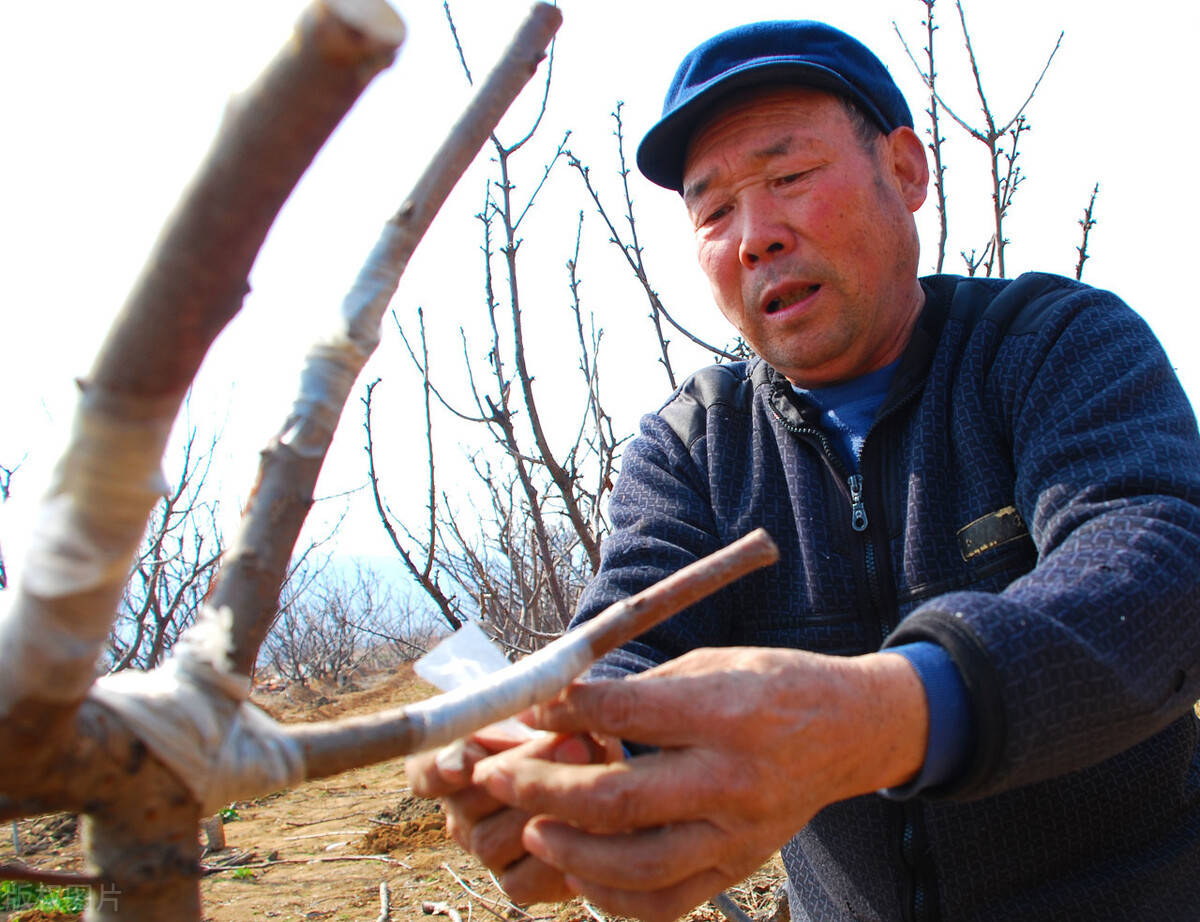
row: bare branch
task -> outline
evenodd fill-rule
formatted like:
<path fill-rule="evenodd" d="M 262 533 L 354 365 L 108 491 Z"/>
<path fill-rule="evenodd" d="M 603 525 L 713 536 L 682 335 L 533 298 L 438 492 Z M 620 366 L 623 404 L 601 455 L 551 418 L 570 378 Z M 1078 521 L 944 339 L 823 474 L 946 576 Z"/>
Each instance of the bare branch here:
<path fill-rule="evenodd" d="M 231 658 L 236 669 L 248 672 L 273 619 L 276 599 L 290 548 L 304 520 L 311 491 L 353 381 L 379 341 L 381 320 L 411 255 L 442 204 L 509 105 L 532 76 L 562 18 L 558 10 L 543 4 L 534 7 L 503 55 L 434 156 L 395 216 L 389 221 L 343 305 L 345 328 L 311 350 L 303 377 L 302 394 L 277 443 L 265 452 L 254 497 L 244 517 L 242 535 L 234 543 L 213 599 L 214 607 L 228 606 L 235 614 Z"/>
<path fill-rule="evenodd" d="M 1089 256 L 1087 251 L 1091 229 L 1098 223 L 1094 216 L 1094 208 L 1100 185 L 1096 183 L 1092 192 L 1088 205 L 1085 210 L 1083 218 L 1078 222 L 1082 228 L 1082 243 L 1076 248 L 1079 256 L 1075 272 L 1075 279 L 1080 280 L 1082 276 L 1084 265 Z"/>
<path fill-rule="evenodd" d="M 651 316 L 656 328 L 662 356 L 661 362 L 668 374 L 670 386 L 674 388 L 676 384 L 666 353 L 669 342 L 663 337 L 658 318 L 662 317 L 675 329 L 694 343 L 719 358 L 729 361 L 739 361 L 739 356 L 705 342 L 676 321 L 664 307 L 659 296 L 650 283 L 642 258 L 640 246 L 625 243 L 612 221 L 598 193 L 590 181 L 590 169 L 572 152 L 568 151 L 569 164 L 579 172 L 587 190 L 609 230 L 611 242 L 619 248 L 645 293 L 651 308 Z M 624 166 L 623 136 L 618 133 L 618 148 L 622 165 L 622 175 L 627 175 L 628 171 Z M 633 225 L 632 199 L 626 196 L 626 214 L 628 222 Z"/>
<path fill-rule="evenodd" d="M 485 423 L 489 420 L 483 416 L 474 416 L 461 412 L 446 400 L 431 380 L 427 372 L 426 366 L 416 355 L 394 311 L 392 316 L 403 344 L 411 360 L 432 393 L 443 407 L 451 413 L 464 421 L 478 423 Z"/>
<path fill-rule="evenodd" d="M 1005 126 L 998 132 L 1002 134 L 1010 130 L 1013 126 L 1023 115 L 1025 110 L 1032 100 L 1057 52 L 1060 48 L 1066 31 L 1060 31 L 1058 38 L 1039 76 L 1035 82 L 1027 98 Z"/>
<path fill-rule="evenodd" d="M 368 384 L 366 396 L 363 401 L 365 411 L 364 426 L 367 436 L 367 451 L 370 481 L 378 515 L 390 539 L 406 568 L 438 608 L 446 622 L 455 630 L 462 626 L 462 621 L 456 602 L 442 591 L 433 575 L 417 565 L 397 534 L 382 499 L 375 464 L 371 419 L 373 392 L 379 381 Z"/>
<path fill-rule="evenodd" d="M 510 667 L 463 688 L 402 709 L 319 724 L 293 725 L 282 728 L 304 751 L 307 778 L 318 778 L 444 744 L 554 696 L 585 670 L 590 663 L 668 617 L 744 575 L 778 560 L 778 549 L 761 528 L 725 548 L 682 569 L 645 590 L 609 607 L 590 621 Z"/>
<path fill-rule="evenodd" d="M 51 870 L 43 870 L 31 867 L 22 863 L 5 862 L 0 864 L 0 880 L 13 880 L 59 887 L 81 887 L 86 888 L 100 886 L 103 880 L 97 875 Z"/>
<path fill-rule="evenodd" d="M 931 138 L 928 148 L 932 152 L 934 163 L 934 186 L 937 199 L 937 211 L 939 218 L 939 240 L 935 271 L 940 274 L 943 270 L 948 233 L 947 197 L 945 186 L 945 175 L 946 169 L 942 156 L 942 147 L 945 139 L 942 135 L 936 81 L 937 73 L 935 64 L 934 37 L 938 28 L 934 21 L 935 0 L 921 0 L 925 6 L 926 43 L 924 48 L 928 68 L 923 71 L 916 61 L 895 21 L 893 27 L 905 50 L 930 92 L 929 105 L 926 111 L 930 118 L 931 127 L 927 130 Z"/>

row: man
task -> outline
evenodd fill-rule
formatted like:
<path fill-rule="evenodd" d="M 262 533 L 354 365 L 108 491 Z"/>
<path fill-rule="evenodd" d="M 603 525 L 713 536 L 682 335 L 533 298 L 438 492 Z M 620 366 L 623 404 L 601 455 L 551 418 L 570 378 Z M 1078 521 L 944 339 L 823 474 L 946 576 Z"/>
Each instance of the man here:
<path fill-rule="evenodd" d="M 648 178 L 682 194 L 717 305 L 761 358 L 700 371 L 651 417 L 625 455 L 601 570 L 579 604 L 578 620 L 763 524 L 781 546 L 780 563 L 687 610 L 603 662 L 590 682 L 529 715 L 534 725 L 560 734 L 514 747 L 483 732 L 454 758 L 416 757 L 409 765 L 414 791 L 444 798 L 452 835 L 498 871 L 514 899 L 545 900 L 580 892 L 618 914 L 669 920 L 746 875 L 782 846 L 794 919 L 1193 919 L 1200 914 L 1200 735 L 1192 704 L 1200 693 L 1200 446 L 1195 419 L 1161 349 L 1142 321 L 1111 294 L 1045 275 L 1006 281 L 917 276 L 918 246 L 913 214 L 925 199 L 928 170 L 909 110 L 883 65 L 855 39 L 815 22 L 742 26 L 704 43 L 684 60 L 637 158 Z"/>

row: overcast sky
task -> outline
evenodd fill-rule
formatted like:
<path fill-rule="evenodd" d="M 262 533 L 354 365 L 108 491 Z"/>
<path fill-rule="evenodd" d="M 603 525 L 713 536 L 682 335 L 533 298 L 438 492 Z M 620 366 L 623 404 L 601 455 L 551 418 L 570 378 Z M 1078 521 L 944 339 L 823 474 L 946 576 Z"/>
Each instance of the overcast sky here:
<path fill-rule="evenodd" d="M 0 508 L 0 542 L 10 558 L 19 551 L 31 504 L 71 416 L 73 376 L 83 374 L 171 205 L 208 145 L 229 96 L 248 83 L 286 37 L 303 4 L 292 0 L 128 0 L 118 3 L 9 4 L 0 38 L 0 95 L 7 135 L 0 153 L 0 465 L 20 464 L 11 501 Z M 1003 117 L 1022 104 L 1062 29 L 1064 42 L 1028 114 L 1032 126 L 1019 161 L 1027 173 L 1008 226 L 1010 274 L 1031 268 L 1072 274 L 1082 210 L 1096 181 L 1101 188 L 1086 281 L 1116 290 L 1142 314 L 1162 338 L 1193 400 L 1200 396 L 1196 295 L 1178 278 L 1192 266 L 1196 197 L 1190 157 L 1195 133 L 1190 112 L 1198 6 L 1178 1 L 1126 5 L 1067 0 L 965 1 L 990 101 Z M 397 63 L 368 90 L 287 204 L 251 276 L 253 292 L 201 371 L 195 410 L 202 425 L 222 427 L 227 503 L 232 509 L 248 490 L 256 454 L 286 414 L 304 346 L 325 326 L 386 219 L 469 96 L 439 1 L 418 0 L 400 9 L 411 32 Z M 530 191 L 564 132 L 610 198 L 616 194 L 611 110 L 623 99 L 629 154 L 659 108 L 662 92 L 683 52 L 746 15 L 739 4 L 658 0 L 565 0 L 547 120 L 517 166 L 519 191 Z M 558 165 L 524 231 L 527 319 L 547 364 L 535 370 L 544 388 L 576 373 L 570 362 L 552 368 L 567 302 L 563 264 L 571 255 L 578 212 L 586 210 L 584 275 L 587 302 L 606 331 L 606 359 L 612 371 L 612 405 L 623 432 L 666 395 L 666 378 L 652 363 L 646 309 L 570 171 Z M 480 327 L 478 212 L 489 166 L 485 155 L 465 178 L 415 257 L 392 307 L 409 323 L 419 304 L 430 315 L 431 335 L 450 358 L 459 354 L 457 327 Z M 631 180 L 652 278 L 668 307 L 718 340 L 727 337 L 696 268 L 678 199 L 634 175 Z M 880 54 L 906 92 L 922 131 L 926 98 L 894 31 L 894 18 L 916 51 L 923 42 L 921 0 L 858 0 L 841 4 L 790 3 L 771 7 L 779 15 L 824 18 L 860 37 Z M 397 505 L 417 501 L 422 471 L 414 380 L 391 330 L 363 380 L 383 375 L 387 468 Z M 952 252 L 982 246 L 989 233 L 982 147 L 949 126 Z M 452 6 L 472 69 L 482 75 L 528 7 L 508 0 L 458 0 Z M 972 123 L 980 119 L 953 5 L 940 0 L 940 77 L 952 104 Z M 363 482 L 361 412 L 354 399 L 320 489 L 331 495 Z M 381 538 L 367 516 L 350 520 L 348 548 L 379 551 Z M 527 123 L 535 90 L 522 99 L 501 132 L 514 138 Z M 930 205 L 920 215 L 928 272 L 937 236 Z M 679 352 L 680 366 L 695 366 L 704 355 Z"/>

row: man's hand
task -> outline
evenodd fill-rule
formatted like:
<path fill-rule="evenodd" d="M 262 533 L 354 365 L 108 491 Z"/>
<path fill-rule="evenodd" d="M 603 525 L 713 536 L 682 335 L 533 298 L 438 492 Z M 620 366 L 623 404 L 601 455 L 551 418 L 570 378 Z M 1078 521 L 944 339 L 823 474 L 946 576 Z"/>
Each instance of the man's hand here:
<path fill-rule="evenodd" d="M 473 779 L 493 798 L 532 818 L 524 827 L 523 846 L 534 859 L 561 873 L 564 889 L 583 894 L 614 913 L 650 920 L 671 920 L 728 886 L 744 879 L 828 803 L 909 781 L 921 769 L 929 724 L 923 686 L 908 661 L 892 653 L 842 659 L 777 648 L 700 649 L 630 680 L 577 685 L 532 713 L 532 725 L 559 733 L 595 732 L 661 747 L 655 753 L 608 765 L 555 763 L 514 748 L 477 763 Z"/>
<path fill-rule="evenodd" d="M 522 742 L 494 728 L 487 728 L 440 750 L 412 756 L 406 760 L 406 774 L 415 795 L 440 798 L 447 818 L 447 831 L 454 841 L 497 873 L 508 896 L 520 903 L 560 901 L 575 895 L 564 882 L 563 873 L 529 854 L 522 841 L 522 833 L 531 814 L 519 809 L 511 809 L 471 782 L 473 769 L 482 759 L 500 752 L 511 753 L 512 757 L 580 765 L 622 756 L 617 741 L 599 743 L 588 735 L 539 734 L 537 738 Z"/>

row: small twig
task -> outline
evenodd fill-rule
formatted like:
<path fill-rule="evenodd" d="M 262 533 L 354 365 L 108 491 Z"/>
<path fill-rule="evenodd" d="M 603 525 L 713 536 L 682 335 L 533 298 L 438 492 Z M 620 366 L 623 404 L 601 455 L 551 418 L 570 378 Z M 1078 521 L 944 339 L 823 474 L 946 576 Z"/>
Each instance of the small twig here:
<path fill-rule="evenodd" d="M 70 872 L 43 870 L 31 867 L 22 863 L 0 862 L 0 880 L 10 880 L 64 887 L 93 887 L 102 885 L 102 879 L 95 875 Z"/>
<path fill-rule="evenodd" d="M 391 917 L 390 906 L 390 896 L 387 882 L 385 881 L 380 883 L 379 889 L 380 901 L 380 913 L 375 922 L 390 922 Z"/>
<path fill-rule="evenodd" d="M 403 826 L 406 824 L 386 821 L 374 818 L 368 818 L 368 822 L 374 825 L 383 827 L 398 828 Z"/>
<path fill-rule="evenodd" d="M 1084 213 L 1084 217 L 1078 222 L 1083 229 L 1081 245 L 1076 248 L 1079 255 L 1075 275 L 1076 280 L 1081 280 L 1084 264 L 1089 257 L 1087 250 L 1090 232 L 1097 222 L 1093 215 L 1096 198 L 1098 194 L 1099 184 L 1096 183 L 1088 205 Z"/>
<path fill-rule="evenodd" d="M 753 922 L 752 918 L 729 896 L 728 892 L 723 892 L 716 895 L 711 899 L 711 903 L 722 913 L 729 922 Z"/>
<path fill-rule="evenodd" d="M 358 811 L 350 813 L 317 820 L 300 822 L 289 821 L 285 821 L 285 825 L 294 828 L 300 828 L 317 825 L 358 816 L 366 815 L 369 811 Z"/>
<path fill-rule="evenodd" d="M 392 858 L 387 855 L 349 855 L 345 856 L 321 856 L 306 858 L 286 859 L 282 858 L 270 859 L 259 862 L 239 865 L 215 866 L 201 865 L 200 870 L 207 875 L 231 870 L 246 869 L 261 869 L 280 864 L 309 864 L 354 861 L 378 861 L 412 870 L 412 866 L 401 860 Z"/>
<path fill-rule="evenodd" d="M 316 833 L 284 837 L 282 841 L 296 841 L 343 835 L 366 835 L 368 830 L 335 830 L 327 832 Z"/>
<path fill-rule="evenodd" d="M 440 867 L 448 873 L 467 894 L 475 898 L 485 910 L 500 919 L 511 922 L 513 911 L 527 919 L 533 919 L 530 915 L 510 901 L 506 900 L 492 900 L 483 896 L 473 889 L 444 862 Z M 493 874 L 489 870 L 489 876 L 498 892 L 505 893 Z M 503 914 L 496 907 L 502 907 L 507 911 Z"/>
<path fill-rule="evenodd" d="M 601 914 L 586 900 L 581 899 L 580 902 L 582 906 L 592 917 L 597 922 L 608 922 L 608 920 Z"/>
<path fill-rule="evenodd" d="M 445 902 L 435 902 L 427 901 L 422 903 L 422 911 L 427 915 L 447 915 L 454 922 L 462 922 L 461 914 L 456 909 Z"/>

